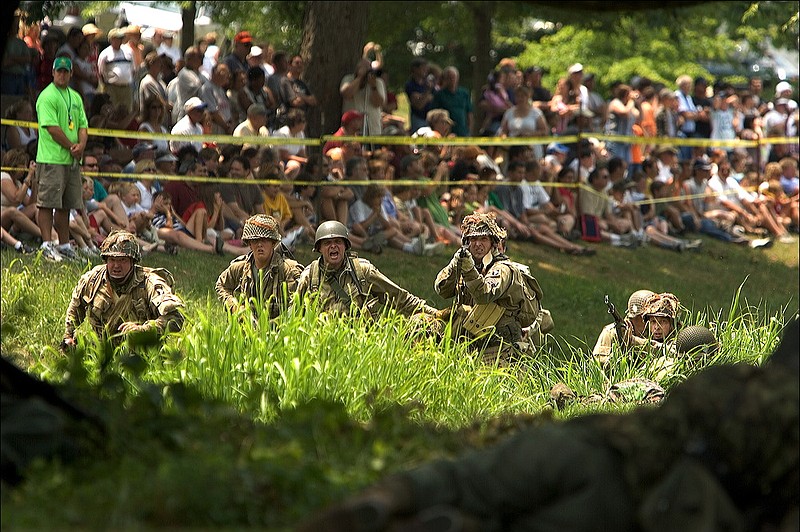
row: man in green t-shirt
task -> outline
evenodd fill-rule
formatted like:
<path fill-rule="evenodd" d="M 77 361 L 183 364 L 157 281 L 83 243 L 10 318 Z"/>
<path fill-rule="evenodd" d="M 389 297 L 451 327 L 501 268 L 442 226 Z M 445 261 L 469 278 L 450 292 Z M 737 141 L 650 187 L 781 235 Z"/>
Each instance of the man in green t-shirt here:
<path fill-rule="evenodd" d="M 39 137 L 36 161 L 36 178 L 38 190 L 38 206 L 37 222 L 43 236 L 42 250 L 44 256 L 56 261 L 67 259 L 76 260 L 77 256 L 70 243 L 69 226 L 69 210 L 83 208 L 81 162 L 88 137 L 88 124 L 81 95 L 69 86 L 72 75 L 72 62 L 69 57 L 61 56 L 53 61 L 53 81 L 40 94 L 36 102 L 36 108 L 39 125 Z M 54 226 L 58 236 L 58 242 L 45 240 L 52 232 Z"/>

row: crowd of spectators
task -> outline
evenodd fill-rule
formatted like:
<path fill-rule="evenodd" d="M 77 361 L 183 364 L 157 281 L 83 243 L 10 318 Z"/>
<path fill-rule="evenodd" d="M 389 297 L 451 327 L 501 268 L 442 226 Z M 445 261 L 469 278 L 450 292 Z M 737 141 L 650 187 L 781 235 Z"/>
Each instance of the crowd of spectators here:
<path fill-rule="evenodd" d="M 20 36 L 10 36 L 3 65 L 3 92 L 19 98 L 5 113 L 5 118 L 35 122 L 35 96 L 50 82 L 53 59 L 64 54 L 73 58 L 72 87 L 82 95 L 90 127 L 145 133 L 172 133 L 173 140 L 91 136 L 83 160 L 85 209 L 72 212 L 71 232 L 77 246 L 91 256 L 108 231 L 122 227 L 137 234 L 145 250 L 175 253 L 181 247 L 212 253 L 242 254 L 241 230 L 245 219 L 261 212 L 276 218 L 288 248 L 312 241 L 316 226 L 329 219 L 347 224 L 354 248 L 378 254 L 387 246 L 418 255 L 435 254 L 445 246 L 460 246 L 460 219 L 473 212 L 494 212 L 511 239 L 528 241 L 574 255 L 593 255 L 599 248 L 586 242 L 603 242 L 632 249 L 648 243 L 680 252 L 701 246 L 697 233 L 753 247 L 795 242 L 798 229 L 798 143 L 780 142 L 745 148 L 712 142 L 797 136 L 798 107 L 790 84 L 781 81 L 770 99 L 757 77 L 746 88 L 679 75 L 673 89 L 641 77 L 612 85 L 609 99 L 596 92 L 594 75 L 577 62 L 555 81 L 553 94 L 543 86 L 544 68 L 518 68 L 513 59 L 500 60 L 474 103 L 455 66 L 438 67 L 422 58 L 413 59 L 404 89 L 410 116 L 397 116 L 397 98 L 388 85 L 380 45 L 368 43 L 358 64 L 341 78 L 341 126 L 323 146 L 304 146 L 307 115 L 319 104 L 313 90 L 303 78 L 303 58 L 255 41 L 247 30 L 235 34 L 230 52 L 224 55 L 211 33 L 181 53 L 172 46 L 173 35 L 159 31 L 146 43 L 138 26 L 129 25 L 104 32 L 91 23 L 65 32 L 20 26 Z M 23 126 L 3 126 L 3 166 L 18 169 L 2 175 L 2 227 L 13 235 L 42 239 L 35 221 L 36 192 L 27 170 L 36 155 L 37 129 Z M 506 138 L 502 145 L 439 145 L 429 139 L 471 136 Z M 336 136 L 396 136 L 397 143 L 338 141 Z M 251 143 L 202 142 L 208 134 L 253 138 Z M 681 145 L 681 139 L 708 139 L 704 145 Z M 286 139 L 269 145 L 257 137 Z M 159 179 L 159 175 L 185 176 L 185 180 Z M 633 137 L 653 137 L 654 142 L 629 141 Z"/>

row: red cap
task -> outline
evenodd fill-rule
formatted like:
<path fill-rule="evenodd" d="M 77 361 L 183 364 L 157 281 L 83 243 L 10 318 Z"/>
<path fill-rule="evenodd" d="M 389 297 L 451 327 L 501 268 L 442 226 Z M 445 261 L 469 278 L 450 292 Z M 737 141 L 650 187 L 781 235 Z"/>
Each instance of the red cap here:
<path fill-rule="evenodd" d="M 247 31 L 241 31 L 235 35 L 234 41 L 238 43 L 243 43 L 248 44 L 252 43 L 252 38 L 251 34 Z"/>
<path fill-rule="evenodd" d="M 355 110 L 351 110 L 346 112 L 342 115 L 341 122 L 342 125 L 346 125 L 356 119 L 363 118 L 363 114 Z"/>

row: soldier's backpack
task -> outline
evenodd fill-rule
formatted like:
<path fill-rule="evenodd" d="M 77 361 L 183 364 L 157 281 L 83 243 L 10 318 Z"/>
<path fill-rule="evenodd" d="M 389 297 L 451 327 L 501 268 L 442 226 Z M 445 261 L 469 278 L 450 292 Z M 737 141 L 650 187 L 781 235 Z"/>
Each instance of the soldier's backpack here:
<path fill-rule="evenodd" d="M 511 269 L 514 276 L 514 281 L 518 283 L 523 287 L 524 297 L 518 313 L 518 320 L 522 327 L 529 327 L 539 318 L 542 312 L 541 301 L 543 297 L 543 292 L 537 280 L 532 275 L 528 266 L 523 264 L 511 261 L 503 261 L 502 264 L 506 264 Z"/>

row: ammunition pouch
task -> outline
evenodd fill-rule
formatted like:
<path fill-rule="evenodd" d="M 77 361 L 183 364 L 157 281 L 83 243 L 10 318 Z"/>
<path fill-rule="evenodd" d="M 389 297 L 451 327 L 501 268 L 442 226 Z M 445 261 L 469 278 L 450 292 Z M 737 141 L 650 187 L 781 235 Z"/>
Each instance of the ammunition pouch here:
<path fill-rule="evenodd" d="M 476 305 L 470 309 L 463 320 L 462 327 L 474 337 L 478 338 L 493 333 L 494 327 L 503 315 L 505 311 L 504 308 L 494 303 Z"/>

